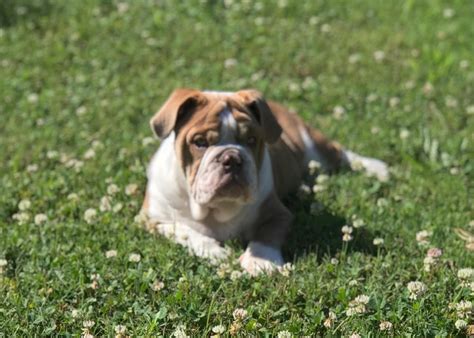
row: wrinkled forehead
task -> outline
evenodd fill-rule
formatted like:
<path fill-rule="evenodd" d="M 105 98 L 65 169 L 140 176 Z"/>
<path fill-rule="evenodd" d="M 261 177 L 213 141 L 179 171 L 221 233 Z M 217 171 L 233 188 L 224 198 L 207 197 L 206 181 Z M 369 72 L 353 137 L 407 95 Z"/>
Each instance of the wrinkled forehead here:
<path fill-rule="evenodd" d="M 247 125 L 256 123 L 255 117 L 250 112 L 244 104 L 239 96 L 232 92 L 225 92 L 203 91 L 202 93 L 206 99 L 206 104 L 199 109 L 190 120 L 190 124 L 196 127 L 196 129 L 221 129 L 225 127 L 237 129 L 237 126 Z"/>

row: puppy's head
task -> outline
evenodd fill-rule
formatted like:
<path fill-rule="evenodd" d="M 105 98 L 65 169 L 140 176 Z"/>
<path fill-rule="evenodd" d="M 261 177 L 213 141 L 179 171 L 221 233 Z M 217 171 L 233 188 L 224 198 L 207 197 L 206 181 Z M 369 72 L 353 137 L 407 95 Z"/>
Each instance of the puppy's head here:
<path fill-rule="evenodd" d="M 263 159 L 265 144 L 277 141 L 281 133 L 281 129 L 273 114 L 260 93 L 253 90 L 245 90 L 232 93 L 210 92 L 187 89 L 179 89 L 174 91 L 162 107 L 151 120 L 152 129 L 159 138 L 163 139 L 174 132 L 176 153 L 189 187 L 191 212 L 195 219 L 204 219 L 213 209 L 215 218 L 221 221 L 227 220 L 236 214 L 241 207 L 255 199 L 257 193 L 259 172 Z"/>

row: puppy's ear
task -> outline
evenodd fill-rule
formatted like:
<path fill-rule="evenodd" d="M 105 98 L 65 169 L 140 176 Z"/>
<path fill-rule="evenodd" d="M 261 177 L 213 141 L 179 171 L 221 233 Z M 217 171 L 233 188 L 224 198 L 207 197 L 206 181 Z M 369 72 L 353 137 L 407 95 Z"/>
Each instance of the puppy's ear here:
<path fill-rule="evenodd" d="M 273 113 L 261 93 L 255 90 L 243 90 L 236 93 L 242 99 L 244 104 L 251 113 L 253 114 L 257 121 L 261 126 L 264 134 L 264 138 L 265 142 L 271 144 L 276 142 L 279 138 L 282 132 L 282 129 L 275 117 Z"/>
<path fill-rule="evenodd" d="M 153 131 L 158 138 L 163 139 L 167 137 L 173 130 L 179 121 L 197 108 L 197 106 L 204 102 L 204 98 L 198 90 L 190 89 L 176 89 L 170 96 L 157 113 L 150 119 L 150 124 Z"/>

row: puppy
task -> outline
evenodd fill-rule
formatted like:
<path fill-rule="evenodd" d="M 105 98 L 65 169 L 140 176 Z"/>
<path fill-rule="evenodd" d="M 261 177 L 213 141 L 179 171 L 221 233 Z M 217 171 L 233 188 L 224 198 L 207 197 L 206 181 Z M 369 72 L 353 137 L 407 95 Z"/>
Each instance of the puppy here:
<path fill-rule="evenodd" d="M 356 164 L 381 180 L 388 179 L 388 169 L 385 163 L 378 160 L 364 157 L 343 149 L 323 136 L 320 132 L 310 128 L 296 115 L 277 103 L 265 100 L 259 92 L 254 90 L 245 90 L 234 92 L 201 91 L 192 89 L 176 89 L 151 120 L 152 131 L 161 139 L 161 145 L 153 157 L 148 169 L 148 182 L 142 212 L 148 219 L 148 225 L 161 234 L 188 248 L 191 253 L 206 258 L 215 263 L 227 257 L 230 251 L 221 244 L 227 239 L 239 238 L 248 243 L 247 248 L 240 258 L 240 265 L 250 274 L 255 275 L 263 271 L 269 272 L 285 263 L 280 250 L 292 224 L 292 213 L 281 203 L 281 198 L 299 188 L 309 162 L 314 159 L 326 170 L 331 172 L 345 167 L 350 168 Z"/>

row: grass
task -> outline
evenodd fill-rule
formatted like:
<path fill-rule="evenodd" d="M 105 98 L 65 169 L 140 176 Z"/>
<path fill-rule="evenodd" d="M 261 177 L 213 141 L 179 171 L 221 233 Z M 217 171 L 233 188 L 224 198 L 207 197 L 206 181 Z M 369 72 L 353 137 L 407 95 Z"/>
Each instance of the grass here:
<path fill-rule="evenodd" d="M 0 6 L 0 259 L 7 260 L 0 276 L 0 336 L 66 335 L 77 336 L 86 331 L 97 336 L 113 336 L 115 325 L 125 325 L 132 336 L 170 336 L 181 324 L 190 336 L 208 336 L 216 325 L 224 325 L 228 336 L 236 307 L 249 312 L 236 333 L 241 336 L 275 336 L 284 331 L 297 335 L 360 336 L 453 336 L 466 334 L 454 325 L 459 316 L 451 305 L 473 299 L 472 289 L 462 286 L 456 272 L 461 268 L 473 267 L 474 256 L 452 230 L 455 226 L 472 232 L 473 174 L 474 49 L 473 2 L 464 1 L 384 1 L 224 1 L 135 1 L 125 5 L 112 1 L 5 0 Z M 323 184 L 326 189 L 314 195 L 292 197 L 288 202 L 297 217 L 285 254 L 295 267 L 291 274 L 251 278 L 230 272 L 240 270 L 233 261 L 228 271 L 187 255 L 185 250 L 138 227 L 133 220 L 140 207 L 145 181 L 145 166 L 158 145 L 150 141 L 149 118 L 176 86 L 227 90 L 253 87 L 297 110 L 310 123 L 357 152 L 386 160 L 392 167 L 391 181 L 381 184 L 356 172 L 332 176 Z M 90 224 L 83 218 L 87 208 L 97 209 L 110 184 L 116 184 L 120 191 L 111 197 L 111 206 L 121 210 L 99 212 Z M 352 222 L 354 214 L 366 224 L 353 232 L 354 240 L 343 244 L 341 226 Z M 348 317 L 345 312 L 359 294 L 371 297 L 363 313 Z M 429 247 L 439 247 L 444 252 L 428 273 L 423 263 Z M 421 280 L 428 289 L 415 300 L 409 298 L 408 282 Z M 431 230 L 430 245 L 420 246 L 415 237 L 420 230 Z M 134 196 L 123 193 L 128 184 L 138 184 L 139 190 Z M 338 318 L 329 328 L 323 325 L 331 310 Z M 392 331 L 379 331 L 381 320 L 393 323 Z M 47 214 L 47 221 L 37 226 L 34 221 L 36 214 Z M 333 116 L 334 106 L 345 111 L 340 120 Z M 31 206 L 20 212 L 19 201 L 30 200 Z M 165 286 L 157 292 L 151 286 L 157 279 Z M 140 262 L 129 262 L 131 253 L 140 253 Z M 384 238 L 384 246 L 373 246 L 373 238 Z M 117 250 L 117 257 L 106 258 L 107 250 Z M 92 327 L 83 329 L 85 320 L 95 321 Z M 83 158 L 93 148 L 96 157 Z M 242 249 L 233 244 L 237 258 Z M 474 324 L 468 314 L 465 322 Z"/>

